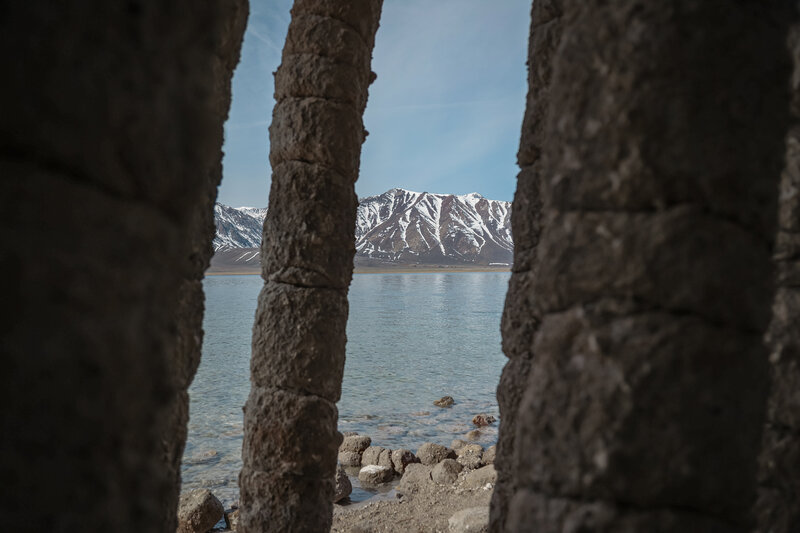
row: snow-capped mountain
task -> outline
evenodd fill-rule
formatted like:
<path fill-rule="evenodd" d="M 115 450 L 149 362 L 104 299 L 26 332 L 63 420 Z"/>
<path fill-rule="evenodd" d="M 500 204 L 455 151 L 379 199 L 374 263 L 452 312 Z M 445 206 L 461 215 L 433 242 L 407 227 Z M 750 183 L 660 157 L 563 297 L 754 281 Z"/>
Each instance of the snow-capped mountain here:
<path fill-rule="evenodd" d="M 470 263 L 482 265 L 493 264 L 511 264 L 513 251 L 510 221 L 511 202 L 489 200 L 476 193 L 461 195 L 421 193 L 395 188 L 377 196 L 360 199 L 355 230 L 357 261 L 393 263 L 446 264 Z M 258 264 L 257 249 L 245 254 L 243 248 L 255 249 L 259 247 L 266 208 L 241 207 L 237 209 L 216 203 L 215 214 L 217 232 L 213 246 L 221 261 L 223 255 L 236 263 L 244 262 Z"/>
<path fill-rule="evenodd" d="M 395 188 L 380 195 L 360 199 L 356 227 L 356 247 L 358 256 L 392 262 L 447 263 L 511 263 L 513 250 L 510 222 L 510 202 L 489 200 L 476 193 L 462 195 L 421 193 Z"/>
<path fill-rule="evenodd" d="M 263 221 L 266 215 L 267 208 L 256 208 L 248 207 L 234 208 L 216 202 L 214 210 L 216 233 L 213 243 L 215 252 L 222 248 L 259 248 L 261 242 Z"/>

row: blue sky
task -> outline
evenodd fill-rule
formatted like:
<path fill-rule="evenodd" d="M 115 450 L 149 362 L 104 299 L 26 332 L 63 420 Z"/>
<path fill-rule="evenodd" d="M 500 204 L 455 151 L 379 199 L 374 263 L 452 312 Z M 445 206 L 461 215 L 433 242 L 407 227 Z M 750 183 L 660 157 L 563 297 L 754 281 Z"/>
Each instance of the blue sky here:
<path fill-rule="evenodd" d="M 476 191 L 491 199 L 511 200 L 515 189 L 517 149 L 526 93 L 526 55 L 530 0 L 384 0 L 381 25 L 377 35 L 372 67 L 379 77 L 371 87 L 364 123 L 370 134 L 362 149 L 361 172 L 356 187 L 359 196 L 375 195 L 394 187 L 430 192 L 463 194 Z M 241 59 L 234 76 L 232 105 L 224 145 L 223 178 L 218 201 L 233 206 L 265 206 L 270 184 L 268 129 L 274 102 L 272 73 L 277 69 L 289 21 L 290 0 L 251 0 L 251 11 Z"/>

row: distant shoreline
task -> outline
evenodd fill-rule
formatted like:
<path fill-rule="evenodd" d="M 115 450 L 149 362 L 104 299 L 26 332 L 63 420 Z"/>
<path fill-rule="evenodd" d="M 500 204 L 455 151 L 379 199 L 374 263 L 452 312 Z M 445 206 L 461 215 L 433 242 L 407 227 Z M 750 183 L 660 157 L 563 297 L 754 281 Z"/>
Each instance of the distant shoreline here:
<path fill-rule="evenodd" d="M 395 267 L 355 267 L 354 274 L 381 274 L 394 273 L 398 274 L 413 273 L 451 273 L 455 272 L 464 273 L 491 272 L 511 272 L 510 266 L 496 266 L 442 265 L 427 265 L 416 267 L 404 265 Z M 221 270 L 215 271 L 209 270 L 205 272 L 205 276 L 225 276 L 248 275 L 260 275 L 260 269 L 243 269 L 239 270 Z"/>

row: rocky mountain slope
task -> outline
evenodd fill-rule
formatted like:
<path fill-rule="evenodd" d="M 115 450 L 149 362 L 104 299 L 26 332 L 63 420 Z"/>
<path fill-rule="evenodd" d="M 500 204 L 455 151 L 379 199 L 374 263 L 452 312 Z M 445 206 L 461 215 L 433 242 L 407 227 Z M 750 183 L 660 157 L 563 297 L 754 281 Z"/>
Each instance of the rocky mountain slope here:
<path fill-rule="evenodd" d="M 236 208 L 217 203 L 214 210 L 216 233 L 213 243 L 215 253 L 221 249 L 232 248 L 259 248 L 261 242 L 263 221 L 266 215 L 267 208 L 260 208 L 244 207 Z"/>
<path fill-rule="evenodd" d="M 355 235 L 356 239 L 356 262 L 363 264 L 451 264 L 498 265 L 511 264 L 513 249 L 510 222 L 510 202 L 489 200 L 476 193 L 460 195 L 422 193 L 396 188 L 376 196 L 362 198 L 358 209 Z M 215 210 L 217 233 L 214 241 L 215 263 L 258 265 L 258 251 L 266 208 L 234 208 L 217 203 Z"/>

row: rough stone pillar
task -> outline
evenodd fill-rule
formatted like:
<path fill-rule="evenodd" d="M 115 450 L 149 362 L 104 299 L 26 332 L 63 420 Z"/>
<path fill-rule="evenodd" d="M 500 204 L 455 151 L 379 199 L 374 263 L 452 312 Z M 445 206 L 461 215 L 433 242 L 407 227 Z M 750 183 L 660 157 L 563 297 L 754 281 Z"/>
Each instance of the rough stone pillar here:
<path fill-rule="evenodd" d="M 537 247 L 541 233 L 542 209 L 540 186 L 542 177 L 541 153 L 545 137 L 545 127 L 549 106 L 548 92 L 552 76 L 552 60 L 561 39 L 561 0 L 537 0 L 532 3 L 530 35 L 528 53 L 528 93 L 517 160 L 521 170 L 518 176 L 512 211 L 512 230 L 514 238 L 514 262 L 501 326 L 504 352 L 509 359 L 503 371 L 497 391 L 501 417 L 495 465 L 499 480 L 492 497 L 491 528 L 494 532 L 503 531 L 510 495 L 514 493 L 515 480 L 513 474 L 517 469 L 514 453 L 515 432 L 519 402 L 526 387 L 532 356 L 533 336 L 539 325 L 540 316 L 534 302 L 531 286 L 538 267 Z"/>
<path fill-rule="evenodd" d="M 164 500 L 162 508 L 166 530 L 172 532 L 178 527 L 176 514 L 181 483 L 181 464 L 187 436 L 187 426 L 189 418 L 189 401 L 188 390 L 200 363 L 203 338 L 204 296 L 202 281 L 213 252 L 212 243 L 215 234 L 214 209 L 218 186 L 222 177 L 222 151 L 217 149 L 215 159 L 208 171 L 206 181 L 199 187 L 200 197 L 189 222 L 190 234 L 185 246 L 184 257 L 186 277 L 180 283 L 175 329 L 177 336 L 174 356 L 168 359 L 171 393 L 172 398 L 162 421 L 162 443 L 165 470 L 172 479 L 170 497 Z M 219 45 L 212 59 L 213 77 L 211 81 L 216 103 L 213 111 L 220 129 L 219 134 L 228 115 L 231 99 L 231 80 L 237 63 L 248 16 L 247 0 L 230 0 L 219 23 L 223 28 Z"/>
<path fill-rule="evenodd" d="M 756 509 L 759 533 L 787 533 L 800 531 L 800 126 L 794 125 L 787 138 L 786 165 L 781 181 L 777 240 L 774 258 L 777 269 L 777 289 L 773 305 L 773 315 L 767 337 L 770 353 L 772 384 L 759 467 L 759 495 Z M 792 109 L 794 121 L 800 120 L 800 26 L 795 25 L 791 31 L 790 41 L 794 67 L 792 82 Z"/>
<path fill-rule="evenodd" d="M 561 42 L 553 56 L 541 155 L 542 230 L 536 253 L 539 260 L 529 285 L 513 287 L 509 299 L 528 300 L 540 324 L 531 342 L 515 349 L 533 353 L 527 387 L 519 403 L 511 479 L 499 482 L 512 488 L 505 525 L 506 531 L 745 531 L 755 485 L 755 463 L 766 397 L 767 365 L 761 337 L 769 319 L 776 194 L 788 116 L 786 83 L 789 73 L 785 42 L 786 5 L 723 1 L 563 0 Z M 522 335 L 514 343 L 531 341 Z"/>
<path fill-rule="evenodd" d="M 266 283 L 260 295 L 253 336 L 250 395 L 245 407 L 243 456 L 244 466 L 240 476 L 241 504 L 240 531 L 328 531 L 331 525 L 333 488 L 337 450 L 341 437 L 337 430 L 337 409 L 345 357 L 345 329 L 348 312 L 347 293 L 353 269 L 355 219 L 357 206 L 354 184 L 358 175 L 361 146 L 367 136 L 362 123 L 368 87 L 374 77 L 369 65 L 382 4 L 382 0 L 296 0 L 275 86 L 276 100 L 270 132 L 270 160 L 273 170 L 269 212 L 265 221 L 262 249 L 262 275 Z"/>
<path fill-rule="evenodd" d="M 205 249 L 211 236 L 196 225 L 197 210 L 212 211 L 208 199 L 214 195 L 227 101 L 226 91 L 244 27 L 230 23 L 242 14 L 244 1 L 211 0 L 206 2 L 145 0 L 125 2 L 93 0 L 82 2 L 16 2 L 3 5 L 0 20 L 0 45 L 9 52 L 0 61 L 4 75 L 0 96 L 6 104 L 0 120 L 0 172 L 4 189 L 0 199 L 0 290 L 4 318 L 0 325 L 0 351 L 4 364 L 0 379 L 0 476 L 0 506 L 20 519 L 14 527 L 31 531 L 175 531 L 176 466 L 186 417 L 175 417 L 175 394 L 185 389 L 191 374 L 174 376 L 190 348 L 177 347 L 197 324 L 196 319 L 178 320 L 179 309 L 199 315 L 203 304 L 188 297 L 181 284 L 197 278 L 198 270 L 188 261 L 193 245 Z"/>

